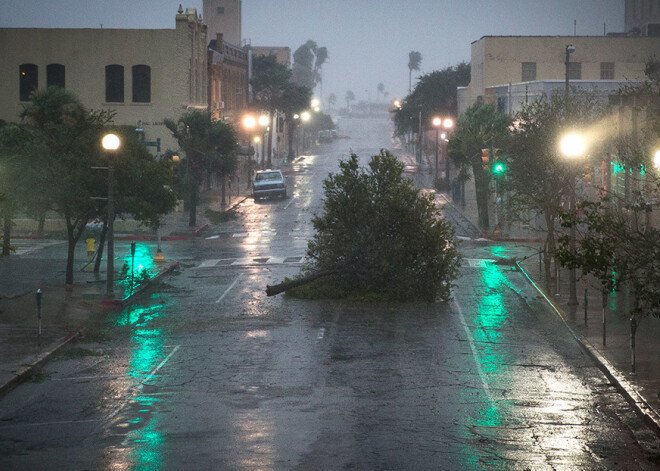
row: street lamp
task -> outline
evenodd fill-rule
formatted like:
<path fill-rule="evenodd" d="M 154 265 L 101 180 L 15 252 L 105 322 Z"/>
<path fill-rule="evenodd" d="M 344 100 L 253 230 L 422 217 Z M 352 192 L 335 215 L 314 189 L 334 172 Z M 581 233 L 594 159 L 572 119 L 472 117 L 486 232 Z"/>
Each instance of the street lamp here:
<path fill-rule="evenodd" d="M 307 111 L 305 111 L 300 114 L 300 118 L 302 122 L 302 135 L 303 139 L 302 148 L 303 152 L 305 152 L 305 123 L 309 121 L 311 118 L 311 114 Z"/>
<path fill-rule="evenodd" d="M 264 169 L 264 161 L 266 154 L 266 145 L 268 145 L 268 158 L 267 167 L 270 168 L 271 166 L 271 145 L 270 130 L 269 123 L 270 125 L 270 120 L 269 115 L 263 114 L 258 117 L 258 123 L 260 127 L 266 129 L 266 135 L 262 141 L 261 160 L 261 168 Z"/>
<path fill-rule="evenodd" d="M 113 227 L 114 213 L 113 186 L 114 174 L 113 161 L 110 155 L 119 148 L 121 143 L 119 138 L 116 134 L 108 133 L 102 139 L 102 146 L 108 154 L 108 189 L 107 212 L 107 275 L 106 296 L 109 298 L 114 298 L 114 236 Z"/>
<path fill-rule="evenodd" d="M 582 157 L 586 151 L 586 140 L 579 134 L 571 133 L 564 136 L 560 142 L 560 150 L 563 155 L 569 159 L 574 160 Z M 574 306 L 578 305 L 576 289 L 576 268 L 569 268 L 569 295 L 568 306 Z M 571 225 L 569 235 L 569 249 L 574 254 L 576 246 L 576 230 L 575 223 Z M 575 178 L 573 178 L 573 187 L 570 193 L 570 205 L 571 211 L 575 212 L 576 199 L 575 190 Z"/>
<path fill-rule="evenodd" d="M 449 161 L 447 153 L 447 141 L 445 137 L 453 127 L 454 123 L 453 119 L 449 118 L 445 118 L 442 123 L 442 126 L 445 131 L 444 135 L 442 138 L 443 148 L 442 146 L 443 153 L 443 157 L 445 161 L 445 175 L 447 188 L 449 188 L 450 183 L 449 178 Z"/>
<path fill-rule="evenodd" d="M 565 49 L 565 107 L 568 103 L 569 93 L 569 74 L 570 54 L 575 53 L 575 47 L 571 45 L 567 45 Z"/>
<path fill-rule="evenodd" d="M 442 124 L 442 119 L 438 117 L 433 117 L 432 124 L 435 128 L 435 166 L 434 185 L 438 178 L 438 147 L 439 129 Z"/>
<path fill-rule="evenodd" d="M 252 157 L 251 153 L 252 149 L 252 133 L 255 127 L 256 127 L 257 121 L 255 117 L 251 115 L 246 115 L 243 119 L 243 127 L 247 130 L 248 134 L 248 187 L 250 187 L 252 183 Z"/>
<path fill-rule="evenodd" d="M 660 150 L 657 150 L 654 155 L 653 162 L 655 168 L 659 170 L 660 170 Z"/>

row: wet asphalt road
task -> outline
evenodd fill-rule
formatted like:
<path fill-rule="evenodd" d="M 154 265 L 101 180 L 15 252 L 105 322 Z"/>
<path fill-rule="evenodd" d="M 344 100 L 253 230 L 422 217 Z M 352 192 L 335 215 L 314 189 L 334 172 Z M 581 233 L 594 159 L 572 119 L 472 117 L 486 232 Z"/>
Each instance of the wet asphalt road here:
<path fill-rule="evenodd" d="M 388 121 L 353 121 L 340 123 L 340 133 L 352 136 L 318 148 L 314 155 L 299 158 L 287 169 L 290 199 L 242 203 L 238 219 L 213 227 L 201 240 L 167 243 L 165 253 L 181 261 L 185 269 L 136 304 L 100 323 L 100 331 L 54 358 L 33 381 L 22 385 L 0 400 L 0 469 L 604 469 L 657 469 L 658 442 L 517 272 L 491 262 L 499 258 L 530 253 L 532 249 L 512 244 L 462 243 L 464 262 L 451 304 L 366 305 L 337 301 L 302 301 L 284 297 L 266 298 L 264 288 L 298 272 L 311 231 L 311 216 L 322 209 L 322 181 L 352 149 L 364 158 L 391 144 Z"/>

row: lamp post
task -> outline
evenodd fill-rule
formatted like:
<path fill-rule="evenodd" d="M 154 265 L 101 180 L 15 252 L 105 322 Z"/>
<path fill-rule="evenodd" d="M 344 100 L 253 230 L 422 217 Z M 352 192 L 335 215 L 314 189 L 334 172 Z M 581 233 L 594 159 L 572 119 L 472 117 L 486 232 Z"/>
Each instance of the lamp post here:
<path fill-rule="evenodd" d="M 439 128 L 442 123 L 442 119 L 438 117 L 434 117 L 432 121 L 432 125 L 434 126 L 435 130 L 435 165 L 434 184 L 438 177 L 438 148 Z"/>
<path fill-rule="evenodd" d="M 257 121 L 254 116 L 250 115 L 246 115 L 243 119 L 243 127 L 247 130 L 248 134 L 248 163 L 247 167 L 248 173 L 248 189 L 252 183 L 252 139 L 253 138 L 252 133 L 256 127 Z"/>
<path fill-rule="evenodd" d="M 271 155 L 270 128 L 269 124 L 270 120 L 269 115 L 261 114 L 258 119 L 258 123 L 260 127 L 266 130 L 265 136 L 263 136 L 264 133 L 262 132 L 263 140 L 262 140 L 261 163 L 261 168 L 265 169 L 266 145 L 268 145 L 268 156 L 267 167 L 269 168 L 272 166 L 271 161 Z"/>
<path fill-rule="evenodd" d="M 449 161 L 447 153 L 447 143 L 446 136 L 453 127 L 454 123 L 453 119 L 449 118 L 445 118 L 442 122 L 442 126 L 445 131 L 444 135 L 442 136 L 443 142 L 442 140 L 443 146 L 442 148 L 443 152 L 443 157 L 445 161 L 445 176 L 447 188 L 450 188 L 449 171 Z"/>
<path fill-rule="evenodd" d="M 113 186 L 114 174 L 113 161 L 110 154 L 115 151 L 120 147 L 120 138 L 116 135 L 111 133 L 105 135 L 102 139 L 102 147 L 106 150 L 109 155 L 108 164 L 108 179 L 107 220 L 107 275 L 106 296 L 109 298 L 114 298 L 114 234 L 113 230 L 114 210 L 114 203 Z"/>
<path fill-rule="evenodd" d="M 586 141 L 582 136 L 575 134 L 568 134 L 562 138 L 560 145 L 560 149 L 563 155 L 572 160 L 580 158 L 584 155 L 586 148 Z M 578 305 L 576 290 L 576 268 L 569 268 L 569 295 L 568 306 L 574 306 Z M 576 247 L 576 233 L 575 224 L 572 224 L 569 233 L 569 247 L 571 252 L 574 252 Z M 573 177 L 573 187 L 570 192 L 570 207 L 571 211 L 575 212 L 576 199 L 575 190 L 575 177 Z"/>
<path fill-rule="evenodd" d="M 305 144 L 306 146 L 305 137 L 305 123 L 309 121 L 311 118 L 311 114 L 307 111 L 305 111 L 300 114 L 300 118 L 302 122 L 302 151 L 305 152 Z"/>
<path fill-rule="evenodd" d="M 575 47 L 571 45 L 567 45 L 565 49 L 565 102 L 566 100 L 565 107 L 568 103 L 569 93 L 569 74 L 570 54 L 575 53 Z"/>

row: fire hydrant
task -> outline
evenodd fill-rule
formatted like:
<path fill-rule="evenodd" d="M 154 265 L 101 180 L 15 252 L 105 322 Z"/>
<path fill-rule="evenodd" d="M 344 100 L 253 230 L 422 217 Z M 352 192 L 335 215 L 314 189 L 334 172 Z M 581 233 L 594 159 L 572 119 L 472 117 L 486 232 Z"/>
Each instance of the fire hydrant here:
<path fill-rule="evenodd" d="M 87 240 L 86 238 L 88 260 L 90 260 L 93 258 L 96 251 L 95 248 L 95 238 L 88 238 Z"/>

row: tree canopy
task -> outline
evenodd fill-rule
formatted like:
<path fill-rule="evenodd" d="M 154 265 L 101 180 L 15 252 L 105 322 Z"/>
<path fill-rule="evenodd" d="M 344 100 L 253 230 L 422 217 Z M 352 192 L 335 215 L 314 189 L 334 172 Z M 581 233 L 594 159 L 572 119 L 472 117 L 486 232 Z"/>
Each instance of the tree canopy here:
<path fill-rule="evenodd" d="M 403 174 L 403 165 L 390 152 L 382 151 L 372 157 L 366 170 L 360 167 L 358 155 L 353 154 L 348 160 L 340 162 L 340 172 L 329 176 L 324 183 L 325 194 L 324 213 L 315 217 L 313 222 L 316 233 L 308 245 L 305 275 L 312 278 L 317 274 L 328 275 L 317 279 L 308 286 L 297 288 L 298 294 L 325 297 L 375 296 L 378 300 L 394 300 L 398 301 L 450 299 L 452 281 L 457 278 L 460 259 L 454 240 L 454 227 L 441 218 L 431 196 L 423 196 Z"/>

